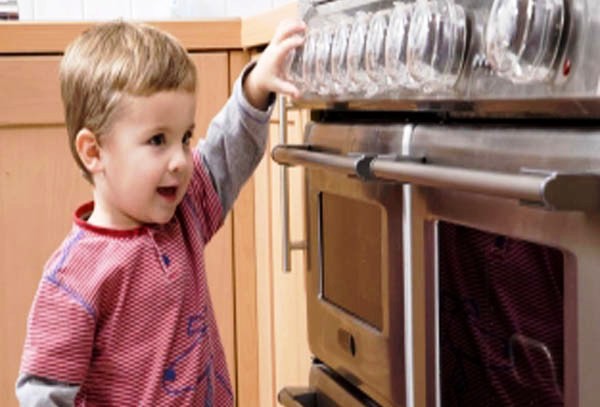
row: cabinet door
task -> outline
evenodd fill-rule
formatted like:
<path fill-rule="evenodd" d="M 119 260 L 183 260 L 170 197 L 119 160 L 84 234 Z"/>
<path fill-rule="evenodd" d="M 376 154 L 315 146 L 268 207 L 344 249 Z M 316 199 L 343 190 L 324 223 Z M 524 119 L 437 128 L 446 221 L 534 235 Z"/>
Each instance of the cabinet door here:
<path fill-rule="evenodd" d="M 281 194 L 282 188 L 281 167 L 268 157 L 261 163 L 255 175 L 255 206 L 256 240 L 258 330 L 261 334 L 259 338 L 259 382 L 260 406 L 277 406 L 276 393 L 285 386 L 304 386 L 308 384 L 310 361 L 307 339 L 305 274 L 305 251 L 295 251 L 290 255 L 291 271 L 285 271 L 282 262 L 283 255 Z M 290 241 L 304 241 L 306 234 L 304 228 L 305 215 L 303 169 L 293 167 L 289 172 L 289 209 Z M 306 112 L 288 112 L 287 143 L 301 143 Z M 276 111 L 271 121 L 268 148 L 269 152 L 279 141 L 279 117 Z"/>
<path fill-rule="evenodd" d="M 3 97 L 0 101 L 0 330 L 0 359 L 2 366 L 0 370 L 0 406 L 15 406 L 14 385 L 17 377 L 29 309 L 40 278 L 44 263 L 64 238 L 71 227 L 73 210 L 80 204 L 91 199 L 91 189 L 80 173 L 71 155 L 68 145 L 59 93 L 58 76 L 59 57 L 2 57 L 0 61 L 0 76 L 3 80 Z"/>
<path fill-rule="evenodd" d="M 76 205 L 91 199 L 90 189 L 77 169 L 67 147 L 65 127 L 60 126 L 35 125 L 30 127 L 12 127 L 0 128 L 0 330 L 0 359 L 2 367 L 0 371 L 0 406 L 16 406 L 14 386 L 18 373 L 28 313 L 34 294 L 40 279 L 43 265 L 65 236 L 71 226 L 72 214 Z"/>
<path fill-rule="evenodd" d="M 301 249 L 289 253 L 289 270 L 284 270 L 283 261 L 284 252 L 283 235 L 283 223 L 287 221 L 283 216 L 281 199 L 283 184 L 281 175 L 282 167 L 270 159 L 272 191 L 271 198 L 273 209 L 272 235 L 273 295 L 274 341 L 276 367 L 275 378 L 275 392 L 278 393 L 282 388 L 291 384 L 304 386 L 308 384 L 311 359 L 308 344 L 306 305 L 306 251 Z M 305 219 L 305 192 L 304 171 L 302 167 L 287 168 L 288 173 L 289 231 L 289 244 L 306 242 Z M 301 144 L 303 140 L 303 130 L 309 114 L 305 111 L 291 111 L 286 113 L 287 119 L 287 144 Z M 270 134 L 269 151 L 280 142 L 280 127 L 279 114 L 275 114 Z"/>
<path fill-rule="evenodd" d="M 258 343 L 258 310 L 256 305 L 257 297 L 257 278 L 255 232 L 256 228 L 255 215 L 255 175 L 252 175 L 242 188 L 234 204 L 232 213 L 233 225 L 235 292 L 235 327 L 236 333 L 237 405 L 241 407 L 260 407 L 259 400 L 259 384 L 260 380 L 258 369 L 259 360 Z M 244 67 L 250 60 L 250 54 L 245 51 L 230 51 L 230 86 L 232 87 Z"/>
<path fill-rule="evenodd" d="M 231 216 L 227 217 L 222 227 L 206 247 L 205 258 L 206 269 L 210 293 L 216 315 L 217 322 L 226 356 L 233 388 L 236 386 L 234 309 L 233 256 L 232 236 L 233 230 Z M 199 137 L 204 138 L 209 123 L 226 102 L 229 96 L 229 62 L 227 52 L 218 52 L 214 53 L 192 53 L 191 57 L 197 67 L 198 79 L 196 117 L 195 144 Z"/>

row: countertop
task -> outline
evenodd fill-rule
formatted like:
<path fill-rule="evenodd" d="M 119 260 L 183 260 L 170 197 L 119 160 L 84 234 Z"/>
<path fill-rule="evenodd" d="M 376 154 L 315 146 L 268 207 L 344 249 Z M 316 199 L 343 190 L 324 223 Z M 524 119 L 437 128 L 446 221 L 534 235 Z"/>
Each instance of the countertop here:
<path fill-rule="evenodd" d="M 292 18 L 296 16 L 297 10 L 296 1 L 289 3 L 262 14 L 246 18 L 206 19 L 196 20 L 152 21 L 147 23 L 158 27 L 176 36 L 188 50 L 207 50 L 246 49 L 260 46 L 266 44 L 270 39 L 279 21 L 285 18 Z M 18 55 L 39 54 L 60 54 L 74 37 L 95 23 L 93 22 L 30 22 L 8 21 L 0 23 L 0 54 Z"/>

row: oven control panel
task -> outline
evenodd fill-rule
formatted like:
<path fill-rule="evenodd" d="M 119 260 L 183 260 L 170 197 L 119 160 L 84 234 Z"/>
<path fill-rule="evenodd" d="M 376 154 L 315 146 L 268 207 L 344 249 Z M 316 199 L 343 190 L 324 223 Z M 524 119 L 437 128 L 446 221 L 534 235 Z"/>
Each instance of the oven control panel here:
<path fill-rule="evenodd" d="M 427 109 L 445 101 L 453 102 L 451 109 L 491 110 L 498 109 L 506 113 L 550 108 L 528 103 L 513 102 L 574 100 L 585 105 L 582 110 L 599 117 L 600 79 L 600 1 L 593 0 L 300 0 L 299 11 L 308 28 L 304 45 L 288 55 L 287 76 L 301 88 L 303 101 L 356 105 L 381 109 L 377 102 L 386 101 L 388 107 L 402 101 L 404 108 Z M 473 106 L 464 102 L 488 102 Z M 550 102 L 550 106 L 555 112 L 558 107 Z M 507 107 L 506 101 L 513 101 L 511 107 Z"/>

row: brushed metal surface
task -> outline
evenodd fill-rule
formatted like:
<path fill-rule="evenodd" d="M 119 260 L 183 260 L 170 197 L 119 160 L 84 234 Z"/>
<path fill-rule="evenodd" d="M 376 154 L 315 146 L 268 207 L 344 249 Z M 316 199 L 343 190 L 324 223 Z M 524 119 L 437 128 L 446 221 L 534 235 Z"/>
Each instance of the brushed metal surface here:
<path fill-rule="evenodd" d="M 565 350 L 564 398 L 566 407 L 593 407 L 600 402 L 596 386 L 600 375 L 600 355 L 596 350 L 600 335 L 600 324 L 596 324 L 600 278 L 597 268 L 600 263 L 600 213 L 558 212 L 525 205 L 515 199 L 501 198 L 453 189 L 411 185 L 409 195 L 396 183 L 363 181 L 353 175 L 351 164 L 346 171 L 339 172 L 316 169 L 307 170 L 308 195 L 309 255 L 312 260 L 307 275 L 310 350 L 346 379 L 384 406 L 406 406 L 406 375 L 413 375 L 416 404 L 431 407 L 438 405 L 436 362 L 438 354 L 435 316 L 426 310 L 435 309 L 436 296 L 431 282 L 435 280 L 436 243 L 435 232 L 437 223 L 443 221 L 557 248 L 564 254 L 564 310 Z M 518 173 L 525 168 L 532 170 L 595 173 L 600 167 L 600 127 L 586 126 L 462 124 L 444 125 L 429 124 L 345 125 L 312 123 L 306 128 L 305 145 L 316 151 L 343 156 L 355 152 L 421 157 L 431 164 L 462 169 Z M 324 191 L 376 203 L 384 209 L 387 221 L 385 235 L 389 245 L 382 248 L 383 258 L 388 259 L 383 303 L 388 311 L 393 309 L 396 314 L 385 314 L 383 331 L 375 330 L 346 312 L 324 301 L 321 296 L 318 195 Z M 356 357 L 338 348 L 337 333 L 340 328 L 352 335 L 358 350 Z M 404 294 L 411 294 L 413 336 L 405 337 Z M 414 367 L 406 365 L 405 341 L 413 341 Z M 411 235 L 403 237 L 402 213 L 410 213 Z M 406 288 L 403 267 L 409 267 L 413 280 Z M 411 262 L 403 263 L 406 249 L 410 251 Z M 409 240 L 409 244 L 402 248 L 402 239 Z M 417 284 L 426 275 L 428 283 Z"/>
<path fill-rule="evenodd" d="M 485 28 L 493 0 L 455 0 L 456 4 L 461 6 L 466 10 L 469 23 L 469 39 L 463 70 L 457 83 L 452 89 L 428 94 L 412 91 L 392 90 L 386 91 L 372 98 L 366 98 L 353 94 L 328 97 L 307 93 L 295 104 L 300 107 L 319 109 L 409 111 L 423 111 L 444 112 L 461 117 L 558 117 L 600 119 L 600 47 L 597 40 L 600 36 L 600 2 L 593 0 L 565 0 L 567 23 L 558 55 L 553 67 L 554 75 L 546 82 L 517 84 L 501 77 L 490 67 L 485 54 Z M 372 11 L 393 7 L 394 0 L 339 0 L 320 2 L 301 0 L 299 4 L 300 14 L 309 25 L 318 26 L 324 22 L 335 21 L 342 15 L 351 16 L 358 11 Z M 412 0 L 400 0 L 405 3 L 412 3 Z"/>

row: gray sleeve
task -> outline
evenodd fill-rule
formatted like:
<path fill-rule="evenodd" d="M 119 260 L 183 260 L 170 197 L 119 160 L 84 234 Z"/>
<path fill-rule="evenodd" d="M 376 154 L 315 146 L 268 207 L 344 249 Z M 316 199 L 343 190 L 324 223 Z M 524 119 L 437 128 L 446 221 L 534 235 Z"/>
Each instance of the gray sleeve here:
<path fill-rule="evenodd" d="M 206 138 L 198 143 L 203 161 L 209 172 L 220 199 L 224 214 L 228 212 L 244 183 L 250 176 L 264 155 L 269 125 L 269 121 L 273 108 L 274 95 L 272 95 L 268 109 L 264 111 L 255 108 L 247 100 L 243 93 L 242 82 L 254 65 L 250 64 L 244 70 L 242 74 L 235 82 L 232 94 L 223 108 L 212 121 L 208 129 Z"/>
<path fill-rule="evenodd" d="M 16 395 L 21 407 L 73 407 L 75 399 L 80 387 L 76 385 L 72 385 L 53 381 L 31 375 L 23 374 L 19 376 L 16 385 Z"/>

